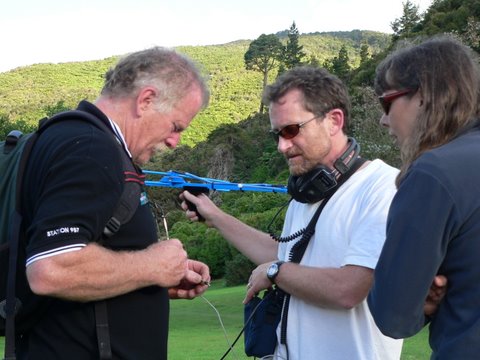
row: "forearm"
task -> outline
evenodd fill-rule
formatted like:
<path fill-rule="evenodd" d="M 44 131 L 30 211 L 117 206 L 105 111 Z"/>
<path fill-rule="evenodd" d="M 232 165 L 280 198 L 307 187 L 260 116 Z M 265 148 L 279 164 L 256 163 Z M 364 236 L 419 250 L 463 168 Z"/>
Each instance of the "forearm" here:
<path fill-rule="evenodd" d="M 275 281 L 278 286 L 287 292 L 294 296 L 321 307 L 343 309 L 350 309 L 356 306 L 365 299 L 371 286 L 373 277 L 373 270 L 364 267 L 356 266 L 346 266 L 339 268 L 319 268 L 303 266 L 292 263 L 284 263 Z"/>
<path fill-rule="evenodd" d="M 179 196 L 183 201 L 182 208 L 186 211 L 187 217 L 193 220 L 198 220 L 198 214 L 202 215 L 205 219 L 205 223 L 209 226 L 215 227 L 228 242 L 257 265 L 277 259 L 278 244 L 267 234 L 247 225 L 234 217 L 226 213 L 215 205 L 206 195 L 193 196 L 187 190 Z M 197 207 L 197 212 L 188 211 L 188 207 L 186 201 L 193 203 Z"/>
<path fill-rule="evenodd" d="M 178 281 L 178 275 L 173 274 L 169 271 L 180 264 L 171 265 L 163 262 L 158 258 L 154 258 L 152 252 L 148 250 L 136 251 L 112 251 L 95 244 L 90 244 L 81 250 L 63 254 L 40 260 L 30 265 L 27 269 L 27 276 L 32 289 L 36 294 L 58 297 L 78 301 L 89 301 L 117 296 L 134 290 L 143 287 L 154 285 L 169 287 L 175 285 Z M 179 263 L 183 260 L 179 258 Z"/>
<path fill-rule="evenodd" d="M 233 246 L 257 265 L 277 259 L 278 244 L 269 235 L 243 223 L 234 217 L 220 210 L 217 215 L 211 219 L 211 225 L 218 229 L 222 236 Z"/>

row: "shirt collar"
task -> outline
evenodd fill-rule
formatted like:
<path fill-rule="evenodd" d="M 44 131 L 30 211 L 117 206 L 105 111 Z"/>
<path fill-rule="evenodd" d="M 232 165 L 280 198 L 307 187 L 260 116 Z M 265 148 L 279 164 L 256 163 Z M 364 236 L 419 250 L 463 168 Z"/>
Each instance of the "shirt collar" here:
<path fill-rule="evenodd" d="M 122 144 L 125 150 L 132 159 L 132 156 L 129 150 L 123 134 L 120 128 L 112 119 L 108 118 L 108 119 L 113 130 L 117 138 Z"/>

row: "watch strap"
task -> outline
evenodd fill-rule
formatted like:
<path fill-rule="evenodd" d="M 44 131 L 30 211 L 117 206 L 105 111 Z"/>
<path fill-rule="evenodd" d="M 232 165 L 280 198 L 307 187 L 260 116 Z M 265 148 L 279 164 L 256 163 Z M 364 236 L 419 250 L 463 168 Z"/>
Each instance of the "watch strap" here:
<path fill-rule="evenodd" d="M 270 274 L 267 270 L 267 276 L 272 283 L 274 283 L 274 281 L 278 274 L 281 266 L 285 261 L 278 261 L 269 266 L 276 265 L 277 270 L 274 274 L 270 275 Z"/>

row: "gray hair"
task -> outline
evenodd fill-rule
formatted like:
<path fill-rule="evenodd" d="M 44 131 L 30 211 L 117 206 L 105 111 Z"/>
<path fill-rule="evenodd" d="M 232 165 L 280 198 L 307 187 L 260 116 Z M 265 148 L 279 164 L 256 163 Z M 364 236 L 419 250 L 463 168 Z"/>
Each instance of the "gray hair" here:
<path fill-rule="evenodd" d="M 156 105 L 158 111 L 167 111 L 173 108 L 185 95 L 189 91 L 198 86 L 202 93 L 202 108 L 207 107 L 209 100 L 209 93 L 206 78 L 202 75 L 198 66 L 188 57 L 173 50 L 161 47 L 155 47 L 132 53 L 123 58 L 105 74 L 105 82 L 101 94 L 110 97 L 123 97 L 136 96 L 140 89 L 146 86 L 154 86 L 159 93 L 159 100 Z"/>

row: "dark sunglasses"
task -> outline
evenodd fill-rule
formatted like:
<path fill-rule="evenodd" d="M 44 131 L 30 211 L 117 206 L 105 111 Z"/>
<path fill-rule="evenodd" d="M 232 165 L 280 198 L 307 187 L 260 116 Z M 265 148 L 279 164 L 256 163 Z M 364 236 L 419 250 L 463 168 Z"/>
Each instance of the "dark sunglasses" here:
<path fill-rule="evenodd" d="M 393 101 L 400 97 L 410 94 L 416 91 L 416 89 L 405 89 L 396 92 L 381 96 L 378 97 L 379 100 L 382 107 L 384 111 L 385 115 L 388 115 Z"/>
<path fill-rule="evenodd" d="M 300 129 L 308 123 L 320 117 L 321 116 L 317 115 L 312 118 L 300 123 L 296 124 L 291 124 L 284 127 L 279 130 L 271 130 L 270 132 L 277 143 L 279 142 L 279 137 L 281 136 L 283 138 L 288 140 L 293 138 L 299 134 Z"/>

